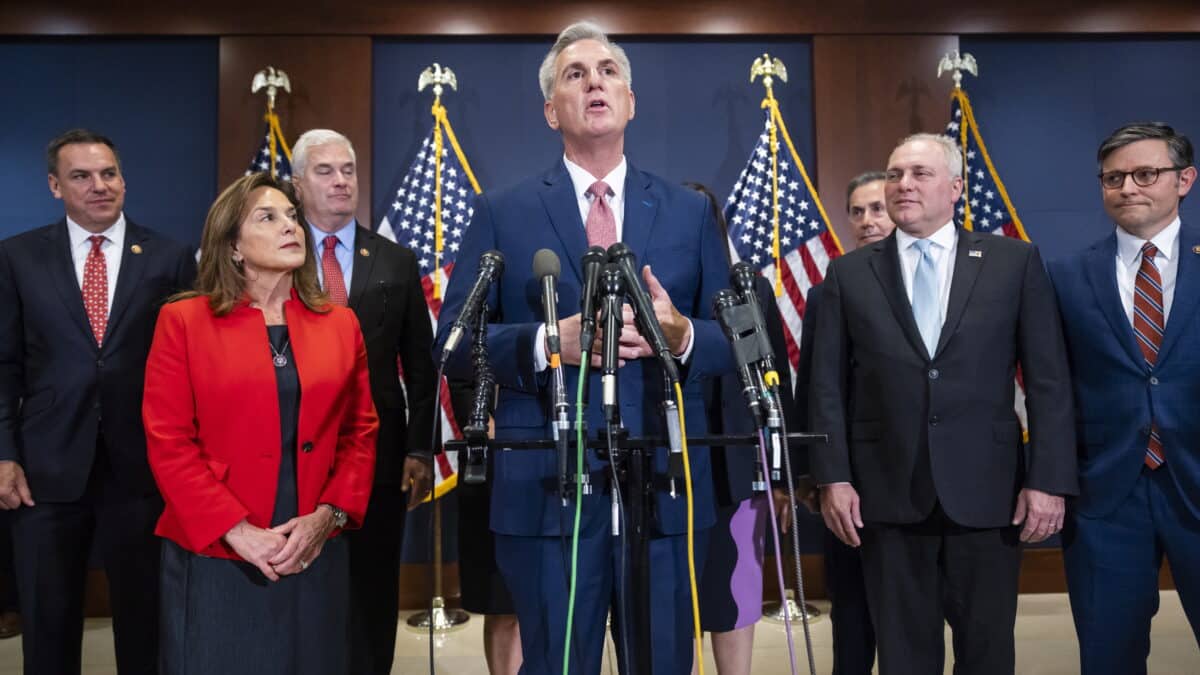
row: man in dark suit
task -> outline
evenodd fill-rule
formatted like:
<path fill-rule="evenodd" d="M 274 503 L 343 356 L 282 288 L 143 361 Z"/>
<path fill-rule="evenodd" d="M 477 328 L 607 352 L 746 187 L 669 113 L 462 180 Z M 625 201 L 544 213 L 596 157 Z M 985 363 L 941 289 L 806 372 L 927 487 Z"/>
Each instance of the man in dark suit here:
<path fill-rule="evenodd" d="M 1065 495 L 1076 493 L 1074 433 L 1066 359 L 1053 293 L 1036 249 L 1021 241 L 957 230 L 951 218 L 962 188 L 960 151 L 947 137 L 921 133 L 904 141 L 889 158 L 885 190 L 889 215 L 898 228 L 891 236 L 832 262 L 826 275 L 816 333 L 810 401 L 813 430 L 829 433 L 829 446 L 814 449 L 810 458 L 826 523 L 846 545 L 861 546 L 865 582 L 877 638 L 881 674 L 941 672 L 944 658 L 943 621 L 954 630 L 955 673 L 1013 673 L 1015 665 L 1014 628 L 1022 542 L 1041 541 L 1061 528 Z M 1030 425 L 1028 459 L 1022 449 L 1021 430 L 1013 405 L 1018 357 L 1022 365 Z"/>
<path fill-rule="evenodd" d="M 548 416 L 550 386 L 539 285 L 529 272 L 536 249 L 554 250 L 563 264 L 558 286 L 558 310 L 567 392 L 576 392 L 581 354 L 579 349 L 581 258 L 589 245 L 607 246 L 621 240 L 635 253 L 669 347 L 682 366 L 684 406 L 690 434 L 705 431 L 702 379 L 732 370 L 731 352 L 717 323 L 706 319 L 714 293 L 728 284 L 724 248 L 703 196 L 637 169 L 624 158 L 624 129 L 635 114 L 629 62 L 623 51 L 592 24 L 575 24 L 562 31 L 539 72 L 547 124 L 562 135 L 564 154 L 547 172 L 479 198 L 447 291 L 439 332 L 440 345 L 477 275 L 479 256 L 488 249 L 498 249 L 505 255 L 505 270 L 488 294 L 490 355 L 501 390 L 494 415 L 496 439 L 551 438 Z M 647 560 L 623 566 L 619 539 L 613 537 L 607 463 L 590 450 L 585 461 L 596 491 L 583 497 L 570 673 L 599 671 L 607 615 L 618 585 L 636 571 L 649 573 L 648 595 L 635 600 L 649 606 L 650 627 L 636 639 L 649 637 L 652 664 L 640 673 L 689 673 L 694 649 L 687 557 L 687 509 L 682 486 L 672 498 L 661 475 L 652 493 Z M 557 457 L 553 451 L 501 450 L 494 454 L 491 520 L 498 562 L 518 610 L 525 674 L 561 672 L 566 641 L 568 582 L 561 537 L 569 537 L 575 506 L 565 507 L 557 493 Z M 661 404 L 665 397 L 661 367 L 634 328 L 628 310 L 620 339 L 619 397 L 623 421 L 632 436 L 665 434 Z M 695 502 L 696 553 L 703 554 L 705 530 L 714 522 L 713 491 L 707 448 L 691 447 L 690 453 Z M 589 432 L 604 430 L 599 377 L 590 380 Z M 458 349 L 447 370 L 457 377 L 469 376 L 468 349 Z M 624 597 L 616 616 L 636 620 L 633 598 Z M 655 473 L 666 472 L 666 450 L 654 451 Z M 702 557 L 696 557 L 697 573 L 702 573 Z"/>
<path fill-rule="evenodd" d="M 831 601 L 830 615 L 833 641 L 833 675 L 870 675 L 875 659 L 875 640 L 864 583 L 861 555 L 856 547 L 848 546 L 827 528 L 823 543 L 824 563 L 827 590 Z M 858 175 L 848 183 L 846 207 L 857 250 L 887 238 L 896 227 L 887 213 L 885 198 L 885 172 L 873 171 Z M 821 302 L 822 284 L 817 284 L 808 293 L 802 325 L 799 363 L 797 399 L 800 419 L 809 419 L 807 392 L 812 372 L 812 358 L 817 316 Z"/>
<path fill-rule="evenodd" d="M 1200 226 L 1180 221 L 1179 206 L 1198 178 L 1190 140 L 1162 123 L 1136 123 L 1120 127 L 1101 144 L 1098 154 L 1102 201 L 1116 231 L 1075 256 L 1050 264 L 1050 273 L 1063 313 L 1063 324 L 1071 361 L 1078 424 L 1081 492 L 1069 510 L 1064 534 L 1066 574 L 1084 674 L 1145 674 L 1150 645 L 1150 622 L 1158 607 L 1158 577 L 1164 555 L 1168 559 L 1183 607 L 1200 642 L 1200 418 L 1196 415 L 1200 393 Z"/>
<path fill-rule="evenodd" d="M 293 181 L 311 237 L 322 286 L 334 303 L 351 306 L 359 320 L 366 346 L 372 394 L 380 419 L 374 486 L 362 528 L 350 533 L 352 673 L 367 675 L 385 675 L 391 671 L 397 627 L 401 548 L 406 514 L 428 494 L 431 476 L 430 447 L 434 410 L 434 369 L 431 357 L 432 327 L 419 276 L 415 253 L 357 224 L 358 189 L 355 152 L 348 138 L 332 130 L 313 129 L 300 136 L 293 150 Z M 404 387 L 400 383 L 399 362 L 403 369 Z"/>
<path fill-rule="evenodd" d="M 13 511 L 16 575 L 24 627 L 23 646 L 26 674 L 67 675 L 80 672 L 84 586 L 89 552 L 95 541 L 107 572 L 118 671 L 123 674 L 157 672 L 159 544 L 152 531 L 163 505 L 148 467 L 141 411 L 144 370 L 158 311 L 167 296 L 190 287 L 196 274 L 193 250 L 127 220 L 123 212 L 125 186 L 113 141 L 86 130 L 72 130 L 51 141 L 47 151 L 49 189 L 66 207 L 63 221 L 0 241 L 0 392 L 0 506 Z"/>

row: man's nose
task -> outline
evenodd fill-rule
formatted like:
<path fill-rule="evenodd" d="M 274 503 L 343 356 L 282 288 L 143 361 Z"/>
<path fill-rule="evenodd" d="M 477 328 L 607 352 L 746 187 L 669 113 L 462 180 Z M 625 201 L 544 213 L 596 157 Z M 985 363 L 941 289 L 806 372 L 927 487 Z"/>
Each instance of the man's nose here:
<path fill-rule="evenodd" d="M 93 174 L 91 181 L 91 189 L 96 192 L 104 192 L 108 189 L 108 185 L 103 176 L 99 174 Z"/>

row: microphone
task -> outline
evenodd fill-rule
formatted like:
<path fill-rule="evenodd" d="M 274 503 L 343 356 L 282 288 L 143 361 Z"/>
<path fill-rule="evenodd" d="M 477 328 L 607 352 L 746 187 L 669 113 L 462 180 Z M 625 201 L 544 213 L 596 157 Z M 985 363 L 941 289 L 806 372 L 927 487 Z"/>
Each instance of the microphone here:
<path fill-rule="evenodd" d="M 669 380 L 673 383 L 680 381 L 677 365 L 668 345 L 659 322 L 654 312 L 651 298 L 642 285 L 642 281 L 637 269 L 634 253 L 624 243 L 618 242 L 608 248 L 609 260 L 619 268 L 625 281 L 626 293 L 632 302 L 640 331 L 659 358 Z"/>
<path fill-rule="evenodd" d="M 454 351 L 480 308 L 492 283 L 504 272 L 504 257 L 498 250 L 488 250 L 480 256 L 478 274 L 473 285 L 466 298 L 458 315 L 453 322 L 451 329 L 443 346 L 441 361 L 443 367 Z"/>
<path fill-rule="evenodd" d="M 613 263 L 609 263 L 604 266 L 601 276 L 600 283 L 603 300 L 603 339 L 601 365 L 602 379 L 602 408 L 607 422 L 615 425 L 619 424 L 619 407 L 617 381 L 617 371 L 619 363 L 619 344 L 623 321 L 623 301 L 625 293 L 625 279 L 619 267 Z"/>
<path fill-rule="evenodd" d="M 767 334 L 763 312 L 757 295 L 756 280 L 759 276 L 752 266 L 743 261 L 735 264 L 731 267 L 730 279 L 731 285 L 738 290 L 745 305 L 750 309 L 755 325 L 755 330 L 765 338 Z M 761 359 L 763 366 L 766 383 L 773 387 L 779 385 L 779 379 L 774 362 L 774 356 L 769 348 Z"/>
<path fill-rule="evenodd" d="M 756 428 L 761 428 L 767 423 L 761 402 L 761 392 L 758 385 L 758 376 L 753 367 L 758 350 L 755 327 L 748 307 L 739 303 L 738 296 L 728 288 L 717 292 L 712 301 L 713 312 L 732 347 L 739 380 L 742 386 L 742 392 L 749 410 L 754 419 Z"/>
<path fill-rule="evenodd" d="M 581 300 L 581 313 L 580 346 L 581 351 L 591 352 L 597 327 L 596 316 L 596 296 L 602 270 L 608 259 L 608 255 L 604 248 L 599 246 L 591 246 L 581 259 L 581 264 L 583 275 L 583 284 Z"/>
<path fill-rule="evenodd" d="M 551 396 L 553 412 L 553 435 L 559 454 L 560 494 L 565 505 L 567 501 L 567 486 L 569 482 L 568 453 L 570 422 L 563 372 L 561 366 L 561 346 L 558 322 L 556 285 L 561 270 L 560 261 L 553 251 L 544 248 L 537 251 L 533 259 L 533 275 L 540 280 L 545 321 L 545 332 L 549 355 L 549 367 L 551 371 Z"/>
<path fill-rule="evenodd" d="M 486 480 L 486 466 L 488 421 L 492 411 L 495 380 L 490 364 L 487 348 L 487 319 L 484 311 L 478 313 L 476 329 L 472 339 L 471 354 L 474 371 L 474 389 L 468 423 L 462 430 L 465 443 L 465 454 L 460 463 L 464 482 L 470 484 L 480 484 Z"/>

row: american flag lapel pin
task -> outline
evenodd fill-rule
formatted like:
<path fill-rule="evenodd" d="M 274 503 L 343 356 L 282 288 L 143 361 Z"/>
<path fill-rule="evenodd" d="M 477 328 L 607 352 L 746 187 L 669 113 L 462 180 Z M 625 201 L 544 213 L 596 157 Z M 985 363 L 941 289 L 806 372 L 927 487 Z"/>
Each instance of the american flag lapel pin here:
<path fill-rule="evenodd" d="M 970 249 L 968 252 L 968 256 L 974 258 L 983 258 L 983 251 L 979 249 Z"/>

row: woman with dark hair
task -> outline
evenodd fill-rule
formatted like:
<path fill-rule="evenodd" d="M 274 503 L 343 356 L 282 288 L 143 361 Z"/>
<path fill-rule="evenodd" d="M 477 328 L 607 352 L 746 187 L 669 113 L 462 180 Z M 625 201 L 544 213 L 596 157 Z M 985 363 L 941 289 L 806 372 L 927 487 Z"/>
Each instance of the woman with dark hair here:
<path fill-rule="evenodd" d="M 708 552 L 700 584 L 701 628 L 712 635 L 714 659 L 720 675 L 746 675 L 750 674 L 754 625 L 762 617 L 764 546 L 767 522 L 773 512 L 780 521 L 781 532 L 787 532 L 791 524 L 791 513 L 785 492 L 776 485 L 769 495 L 753 492 L 755 447 L 714 448 L 711 457 L 718 518 L 710 532 Z M 715 434 L 753 433 L 736 375 L 728 375 L 712 382 L 707 403 L 711 432 Z M 757 290 L 768 332 L 778 363 L 787 364 L 786 345 L 776 303 L 766 280 L 760 278 Z M 799 429 L 791 394 L 791 379 L 787 368 L 780 368 L 780 388 L 786 420 L 790 428 Z M 695 183 L 684 184 L 708 197 L 721 238 L 728 240 L 727 226 L 717 199 L 705 186 Z"/>
<path fill-rule="evenodd" d="M 291 197 L 269 175 L 258 173 L 235 180 L 213 203 L 204 227 L 196 290 L 178 296 L 161 310 L 147 364 L 143 409 L 150 466 L 167 505 L 155 531 L 163 538 L 161 592 L 161 672 L 165 674 L 334 675 L 347 672 L 348 557 L 345 542 L 333 535 L 362 522 L 372 483 L 377 418 L 370 394 L 364 342 L 353 312 L 326 301 Z"/>

